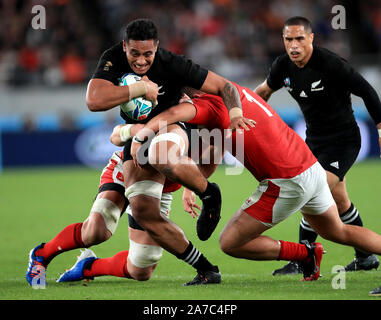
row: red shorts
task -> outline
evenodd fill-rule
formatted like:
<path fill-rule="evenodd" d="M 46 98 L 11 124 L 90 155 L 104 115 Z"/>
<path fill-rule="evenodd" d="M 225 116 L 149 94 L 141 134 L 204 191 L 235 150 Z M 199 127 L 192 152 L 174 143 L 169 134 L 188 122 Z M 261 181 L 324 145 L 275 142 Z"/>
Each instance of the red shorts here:
<path fill-rule="evenodd" d="M 104 168 L 101 175 L 100 179 L 99 190 L 106 184 L 117 184 L 125 188 L 124 182 L 123 169 L 123 155 L 121 151 L 115 151 L 111 157 L 108 163 Z M 170 180 L 166 179 L 164 184 L 163 193 L 172 192 L 176 191 L 181 188 L 181 185 Z"/>

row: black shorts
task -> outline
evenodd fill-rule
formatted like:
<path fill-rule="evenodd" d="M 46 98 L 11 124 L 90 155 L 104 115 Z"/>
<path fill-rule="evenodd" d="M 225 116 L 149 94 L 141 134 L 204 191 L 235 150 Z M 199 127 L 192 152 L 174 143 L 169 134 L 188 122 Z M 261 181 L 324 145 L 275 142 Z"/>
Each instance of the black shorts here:
<path fill-rule="evenodd" d="M 361 135 L 358 127 L 357 126 L 345 132 L 325 138 L 319 137 L 307 137 L 306 142 L 309 147 L 323 168 L 339 177 L 342 182 L 346 174 L 355 162 L 360 151 L 361 145 Z"/>

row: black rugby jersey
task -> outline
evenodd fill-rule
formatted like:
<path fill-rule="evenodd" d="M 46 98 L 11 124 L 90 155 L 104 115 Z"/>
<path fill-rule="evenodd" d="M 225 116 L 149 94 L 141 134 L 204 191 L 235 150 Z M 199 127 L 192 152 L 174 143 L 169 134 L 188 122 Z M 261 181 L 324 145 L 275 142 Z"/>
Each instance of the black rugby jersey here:
<path fill-rule="evenodd" d="M 306 65 L 302 68 L 297 67 L 289 58 L 286 53 L 278 57 L 272 64 L 267 80 L 268 85 L 272 90 L 277 90 L 284 86 L 293 98 L 297 101 L 305 118 L 307 129 L 307 136 L 318 136 L 322 137 L 342 132 L 351 131 L 357 125 L 353 113 L 350 94 L 352 93 L 362 98 L 369 113 L 376 124 L 381 122 L 381 104 L 377 94 L 367 81 L 356 71 L 351 67 L 347 61 L 336 54 L 326 49 L 314 46 L 312 56 Z"/>
<path fill-rule="evenodd" d="M 146 123 L 156 115 L 174 105 L 176 105 L 181 97 L 181 91 L 182 87 L 187 86 L 197 89 L 201 88 L 206 78 L 208 71 L 197 64 L 181 55 L 177 55 L 169 51 L 159 47 L 157 51 L 153 62 L 149 70 L 145 75 L 152 81 L 156 83 L 159 87 L 162 86 L 159 92 L 164 94 L 158 96 L 158 105 L 152 111 L 149 116 L 139 123 Z M 130 67 L 127 60 L 126 54 L 123 50 L 122 42 L 119 42 L 104 52 L 101 57 L 92 78 L 98 78 L 110 81 L 116 85 L 119 85 L 119 79 L 127 73 L 134 73 Z M 121 117 L 129 123 L 136 123 L 138 122 L 130 118 L 121 110 Z"/>

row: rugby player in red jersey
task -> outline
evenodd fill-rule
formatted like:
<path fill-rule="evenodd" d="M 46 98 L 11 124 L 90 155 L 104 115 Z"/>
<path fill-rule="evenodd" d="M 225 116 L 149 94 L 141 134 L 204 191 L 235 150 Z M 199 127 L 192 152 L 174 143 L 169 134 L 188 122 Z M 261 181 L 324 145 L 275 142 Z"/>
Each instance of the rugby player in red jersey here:
<path fill-rule="evenodd" d="M 244 117 L 255 120 L 256 124 L 254 129 L 244 131 L 244 165 L 260 183 L 258 187 L 232 217 L 224 228 L 220 236 L 220 247 L 226 253 L 234 257 L 255 260 L 277 260 L 300 261 L 303 268 L 303 280 L 318 280 L 323 249 L 320 243 L 297 243 L 275 240 L 261 234 L 300 209 L 304 217 L 319 235 L 331 241 L 357 248 L 366 252 L 381 254 L 381 236 L 367 228 L 344 224 L 339 218 L 336 206 L 327 183 L 326 173 L 303 140 L 291 129 L 263 99 L 249 89 L 236 85 L 240 95 Z M 139 139 L 158 131 L 164 124 L 168 125 L 177 121 L 184 121 L 205 126 L 209 129 L 218 129 L 222 131 L 228 128 L 230 123 L 228 111 L 219 97 L 207 94 L 198 97 L 167 110 L 149 121 L 142 130 L 137 133 Z M 132 143 L 131 154 L 135 158 L 139 148 L 139 144 Z M 167 169 L 180 176 L 182 172 L 178 167 Z M 236 131 L 232 136 L 233 150 L 238 147 L 235 143 Z"/>
<path fill-rule="evenodd" d="M 84 274 L 90 278 L 104 274 L 141 280 L 149 280 L 162 254 L 162 249 L 136 222 L 132 216 L 132 212 L 124 195 L 125 190 L 122 164 L 123 152 L 118 151 L 113 154 L 101 173 L 98 194 L 91 209 L 88 217 L 84 222 L 70 224 L 49 241 L 41 244 L 32 250 L 31 254 L 39 261 L 27 275 L 27 281 L 34 288 L 44 288 L 46 284 L 46 270 L 50 262 L 59 254 L 78 248 L 88 248 L 108 240 L 114 233 L 118 225 L 119 220 L 125 211 L 128 212 L 130 248 L 117 254 L 110 258 L 98 260 L 93 252 L 89 249 L 83 250 L 78 259 L 78 263 L 86 259 L 88 264 Z M 181 185 L 167 179 L 164 186 L 160 206 L 161 213 L 169 217 L 172 200 L 172 193 L 180 189 Z M 183 199 L 185 211 L 190 212 L 188 203 L 193 203 L 195 196 L 188 189 L 184 194 Z"/>
<path fill-rule="evenodd" d="M 48 242 L 40 244 L 30 251 L 30 255 L 36 263 L 32 266 L 28 266 L 26 279 L 33 288 L 46 288 L 46 270 L 51 261 L 60 254 L 78 248 L 88 248 L 108 240 L 114 233 L 118 225 L 119 220 L 125 211 L 128 213 L 129 227 L 129 238 L 130 246 L 129 250 L 122 251 L 111 257 L 103 259 L 97 259 L 94 253 L 89 249 L 83 250 L 74 267 L 59 277 L 58 282 L 64 282 L 69 274 L 71 280 L 87 279 L 103 275 L 110 275 L 134 279 L 140 281 L 148 280 L 151 276 L 164 251 L 135 220 L 127 200 L 124 195 L 125 189 L 123 171 L 123 151 L 118 151 L 113 154 L 101 173 L 98 194 L 94 202 L 87 219 L 83 222 L 71 224 L 67 226 Z M 160 210 L 162 214 L 168 217 L 171 209 L 172 193 L 180 189 L 181 185 L 166 179 L 160 203 Z M 195 194 L 188 189 L 184 189 L 183 198 L 184 209 L 194 217 L 196 213 L 194 209 L 195 205 Z M 133 135 L 140 125 L 134 125 L 130 130 Z M 212 171 L 207 172 L 206 169 L 200 168 L 203 173 L 211 175 Z M 120 136 L 119 130 L 114 130 L 114 141 L 115 133 Z M 86 263 L 86 268 L 81 268 L 80 264 Z"/>

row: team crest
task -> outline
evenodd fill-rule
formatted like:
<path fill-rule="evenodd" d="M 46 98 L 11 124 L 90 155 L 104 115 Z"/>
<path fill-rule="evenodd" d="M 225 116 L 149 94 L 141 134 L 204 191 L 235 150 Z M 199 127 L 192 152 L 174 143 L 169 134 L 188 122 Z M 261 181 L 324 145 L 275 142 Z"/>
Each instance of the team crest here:
<path fill-rule="evenodd" d="M 292 88 L 290 86 L 290 78 L 288 77 L 284 79 L 284 84 L 285 88 L 289 91 L 292 91 Z"/>

